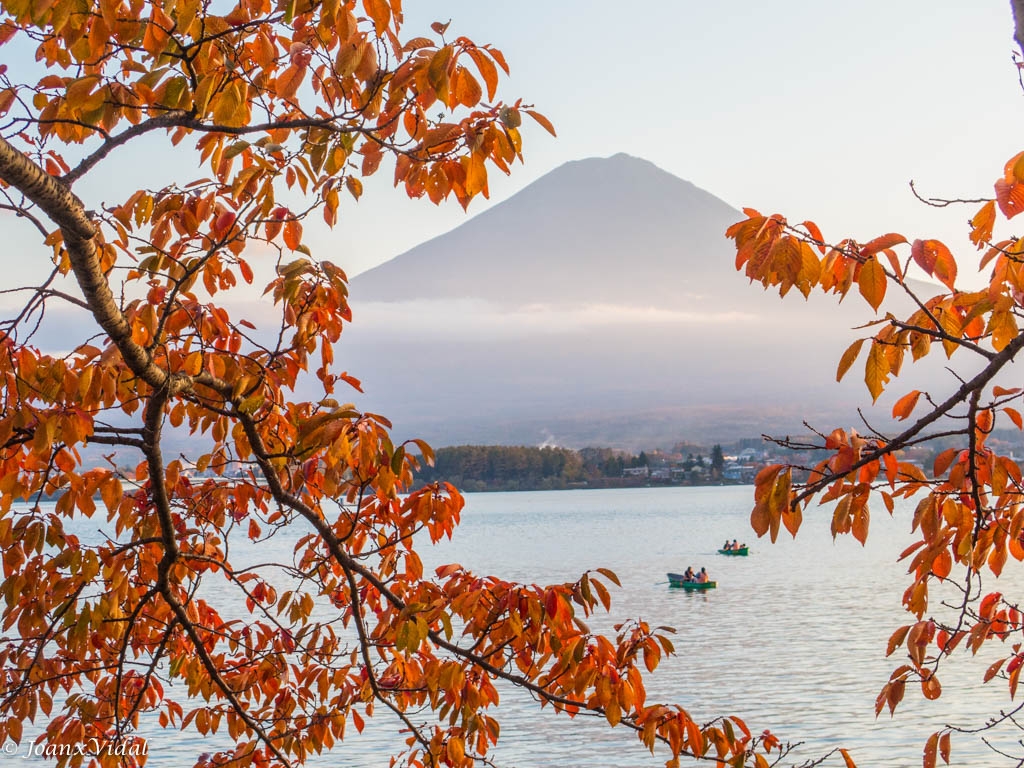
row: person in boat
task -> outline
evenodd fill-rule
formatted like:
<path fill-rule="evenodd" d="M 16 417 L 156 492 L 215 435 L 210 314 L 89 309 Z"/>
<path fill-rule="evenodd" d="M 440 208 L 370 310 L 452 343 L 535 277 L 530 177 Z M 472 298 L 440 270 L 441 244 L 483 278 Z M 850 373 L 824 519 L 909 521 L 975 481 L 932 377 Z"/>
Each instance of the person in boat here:
<path fill-rule="evenodd" d="M 693 571 L 692 567 L 688 567 L 684 573 L 684 581 L 689 582 L 693 582 L 695 579 L 695 575 Z"/>
<path fill-rule="evenodd" d="M 730 544 L 728 540 L 726 540 L 722 547 L 723 551 L 728 551 L 730 548 Z"/>
<path fill-rule="evenodd" d="M 742 548 L 738 545 L 737 540 L 734 539 L 730 545 L 730 549 L 734 551 L 737 551 Z"/>
<path fill-rule="evenodd" d="M 702 567 L 700 571 L 696 576 L 695 581 L 698 583 L 707 583 L 709 580 L 708 576 L 704 567 Z"/>

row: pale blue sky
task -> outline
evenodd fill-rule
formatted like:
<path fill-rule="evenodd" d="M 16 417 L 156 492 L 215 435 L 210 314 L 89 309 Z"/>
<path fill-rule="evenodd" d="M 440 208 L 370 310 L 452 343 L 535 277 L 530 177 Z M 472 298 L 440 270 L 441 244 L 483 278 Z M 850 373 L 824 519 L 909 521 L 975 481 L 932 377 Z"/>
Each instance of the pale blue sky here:
<path fill-rule="evenodd" d="M 475 200 L 468 215 L 476 214 L 568 160 L 626 152 L 645 158 L 734 204 L 782 212 L 794 219 L 814 218 L 832 239 L 847 235 L 865 239 L 887 231 L 945 239 L 959 252 L 967 251 L 965 222 L 977 207 L 935 211 L 913 200 L 906 183 L 913 178 L 924 193 L 937 196 L 987 196 L 1005 160 L 1024 147 L 1024 99 L 1012 63 L 1011 17 L 1008 0 L 871 0 L 842 3 L 805 0 L 719 3 L 691 0 L 649 0 L 643 3 L 520 0 L 516 3 L 471 0 L 406 0 L 406 33 L 411 36 L 437 20 L 454 20 L 450 32 L 493 43 L 505 52 L 513 71 L 502 92 L 509 97 L 522 96 L 551 118 L 560 133 L 556 140 L 531 123 L 526 129 L 525 165 L 516 167 L 511 178 L 492 176 L 492 201 Z M 359 204 L 347 199 L 336 230 L 307 225 L 307 238 L 317 257 L 333 259 L 353 275 L 460 224 L 467 216 L 454 201 L 436 208 L 427 201 L 409 201 L 390 186 L 390 168 L 384 166 Z M 118 199 L 124 190 L 198 176 L 177 162 L 163 137 L 151 137 L 118 160 L 108 160 L 78 189 L 91 207 Z M 14 78 L 38 74 L 32 61 L 8 61 Z M 10 236 L 37 249 L 38 236 L 25 229 Z M 19 57 L 24 49 L 10 48 L 5 55 Z"/>
<path fill-rule="evenodd" d="M 988 196 L 1005 160 L 1024 147 L 1024 100 L 1012 62 L 1012 18 L 1007 0 L 876 0 L 842 3 L 807 0 L 719 3 L 691 0 L 648 0 L 642 3 L 523 0 L 517 3 L 407 0 L 407 30 L 452 18 L 454 32 L 502 47 L 513 70 L 504 93 L 526 97 L 553 120 L 560 134 L 556 141 L 536 127 L 526 132 L 526 164 L 492 185 L 492 202 L 499 201 L 566 160 L 625 152 L 641 156 L 739 206 L 746 205 L 819 221 L 828 236 L 852 235 L 864 239 L 893 229 L 911 236 L 941 236 L 964 252 L 966 222 L 975 207 L 932 211 L 913 199 L 906 183 L 913 178 L 922 192 L 937 196 Z M 465 220 L 458 205 L 403 204 L 377 186 L 346 218 L 350 225 L 337 232 L 350 273 L 361 271 Z M 473 203 L 469 214 L 481 212 L 490 202 Z"/>

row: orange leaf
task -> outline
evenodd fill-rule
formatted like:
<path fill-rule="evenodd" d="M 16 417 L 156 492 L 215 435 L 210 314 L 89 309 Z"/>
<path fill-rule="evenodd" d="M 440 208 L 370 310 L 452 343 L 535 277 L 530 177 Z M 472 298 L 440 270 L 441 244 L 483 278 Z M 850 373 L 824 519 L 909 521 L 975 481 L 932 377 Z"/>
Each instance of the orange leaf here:
<path fill-rule="evenodd" d="M 1004 179 L 1009 182 L 1015 181 L 1024 182 L 1024 152 L 1019 152 L 1004 165 Z"/>
<path fill-rule="evenodd" d="M 952 558 L 948 549 L 944 549 L 935 559 L 932 564 L 932 573 L 937 577 L 941 579 L 947 578 L 951 572 L 952 564 Z"/>
<path fill-rule="evenodd" d="M 510 74 L 510 69 L 502 52 L 496 48 L 490 47 L 486 49 L 493 59 L 498 65 L 504 71 L 506 75 Z"/>
<path fill-rule="evenodd" d="M 4 115 L 9 110 L 11 105 L 14 103 L 16 96 L 16 91 L 14 88 L 11 88 L 0 91 L 0 116 Z"/>
<path fill-rule="evenodd" d="M 950 733 L 946 732 L 939 738 L 939 752 L 941 757 L 946 764 L 949 764 L 950 758 Z"/>
<path fill-rule="evenodd" d="M 887 279 L 883 266 L 872 256 L 861 266 L 858 278 L 858 284 L 861 294 L 876 312 L 885 297 L 887 285 Z"/>
<path fill-rule="evenodd" d="M 976 415 L 975 423 L 978 430 L 985 433 L 990 432 L 992 428 L 994 419 L 992 410 L 987 408 L 978 411 Z"/>
<path fill-rule="evenodd" d="M 884 250 L 891 248 L 896 245 L 907 243 L 907 239 L 902 235 L 897 233 L 890 233 L 873 239 L 861 247 L 860 251 L 860 255 L 864 257 L 870 257 Z"/>
<path fill-rule="evenodd" d="M 921 681 L 922 692 L 925 698 L 929 700 L 934 700 L 940 698 L 942 688 L 936 676 L 934 674 Z"/>
<path fill-rule="evenodd" d="M 836 376 L 836 381 L 841 381 L 846 372 L 848 371 L 858 356 L 865 339 L 859 339 L 850 345 L 844 353 L 839 364 Z"/>
<path fill-rule="evenodd" d="M 387 0 L 364 0 L 364 7 L 367 13 L 374 22 L 376 32 L 378 37 L 382 36 L 389 24 L 391 19 L 391 8 Z"/>
<path fill-rule="evenodd" d="M 957 449 L 950 448 L 943 451 L 937 455 L 934 461 L 933 474 L 936 478 L 944 475 L 951 465 L 958 452 Z"/>
<path fill-rule="evenodd" d="M 298 220 L 292 219 L 287 222 L 284 226 L 284 241 L 288 248 L 294 251 L 298 249 L 301 243 L 302 229 L 302 225 Z"/>
<path fill-rule="evenodd" d="M 868 535 L 870 519 L 870 514 L 866 505 L 862 505 L 853 512 L 852 532 L 855 539 L 865 546 Z"/>
<path fill-rule="evenodd" d="M 936 731 L 928 739 L 925 746 L 923 756 L 923 768 L 935 768 L 937 756 L 938 740 L 939 735 Z"/>
<path fill-rule="evenodd" d="M 282 71 L 275 81 L 275 89 L 279 97 L 286 100 L 292 99 L 295 95 L 305 76 L 306 68 L 298 66 L 294 64 L 289 64 L 289 66 Z"/>
<path fill-rule="evenodd" d="M 987 242 L 991 240 L 995 221 L 995 202 L 991 200 L 984 204 L 975 216 L 970 221 L 971 228 L 970 239 L 977 245 L 980 250 Z"/>
<path fill-rule="evenodd" d="M 824 238 L 818 226 L 812 221 L 805 221 L 801 224 L 815 241 L 815 245 L 823 256 L 826 252 L 826 250 Z"/>
<path fill-rule="evenodd" d="M 910 416 L 921 394 L 917 389 L 900 398 L 894 405 L 892 411 L 892 417 L 904 420 Z"/>
<path fill-rule="evenodd" d="M 480 101 L 482 97 L 482 91 L 479 83 L 473 75 L 467 70 L 460 68 L 458 72 L 455 88 L 455 96 L 459 103 L 470 108 L 475 107 Z"/>
<path fill-rule="evenodd" d="M 476 48 L 471 48 L 468 52 L 484 80 L 487 90 L 488 100 L 493 102 L 498 85 L 498 72 L 492 60 L 486 55 L 482 49 Z"/>
<path fill-rule="evenodd" d="M 557 136 L 556 132 L 551 122 L 543 115 L 533 110 L 525 109 L 524 111 L 543 127 L 545 130 L 553 136 Z"/>
<path fill-rule="evenodd" d="M 1005 407 L 1003 410 L 1010 418 L 1019 430 L 1024 430 L 1024 422 L 1020 413 L 1016 409 L 1009 407 Z"/>

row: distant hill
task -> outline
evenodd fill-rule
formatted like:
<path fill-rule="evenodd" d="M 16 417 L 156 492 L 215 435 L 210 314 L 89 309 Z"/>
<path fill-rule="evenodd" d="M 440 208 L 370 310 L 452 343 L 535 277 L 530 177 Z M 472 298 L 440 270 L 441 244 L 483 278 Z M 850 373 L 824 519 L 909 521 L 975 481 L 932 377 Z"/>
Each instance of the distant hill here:
<path fill-rule="evenodd" d="M 459 227 L 352 279 L 351 290 L 355 321 L 343 337 L 339 361 L 364 381 L 368 395 L 357 402 L 394 418 L 399 434 L 422 436 L 440 445 L 466 443 L 613 445 L 630 448 L 669 445 L 680 440 L 725 441 L 769 431 L 802 431 L 802 417 L 826 427 L 857 424 L 856 406 L 870 402 L 857 368 L 841 386 L 833 380 L 839 355 L 858 334 L 849 329 L 873 318 L 869 308 L 855 296 L 840 304 L 833 297 L 792 295 L 783 300 L 752 285 L 734 269 L 734 252 L 723 231 L 743 215 L 724 201 L 640 159 L 621 154 L 567 163 Z M 883 419 L 889 409 L 881 407 L 873 417 Z"/>

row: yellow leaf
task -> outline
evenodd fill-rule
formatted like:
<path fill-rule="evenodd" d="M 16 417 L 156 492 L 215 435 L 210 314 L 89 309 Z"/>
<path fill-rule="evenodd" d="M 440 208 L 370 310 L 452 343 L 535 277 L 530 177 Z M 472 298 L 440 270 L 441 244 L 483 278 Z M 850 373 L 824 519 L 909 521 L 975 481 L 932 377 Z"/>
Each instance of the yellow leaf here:
<path fill-rule="evenodd" d="M 465 190 L 471 197 L 483 191 L 486 197 L 487 181 L 487 172 L 482 159 L 475 155 L 461 160 L 466 172 Z"/>
<path fill-rule="evenodd" d="M 614 699 L 607 704 L 605 711 L 605 715 L 608 722 L 612 727 L 616 726 L 621 720 L 621 710 L 617 701 Z"/>
<path fill-rule="evenodd" d="M 865 369 L 865 382 L 873 398 L 873 402 L 877 400 L 888 380 L 890 369 L 890 364 L 883 345 L 873 340 Z"/>
<path fill-rule="evenodd" d="M 1013 316 L 1010 312 L 1003 310 L 995 310 L 991 315 L 988 329 L 991 334 L 993 347 L 997 351 L 1003 350 L 1018 334 L 1018 328 L 1015 320 Z"/>
<path fill-rule="evenodd" d="M 192 376 L 198 375 L 202 369 L 202 364 L 203 356 L 201 351 L 194 351 L 189 354 L 186 359 L 184 365 L 184 372 L 189 375 Z"/>

